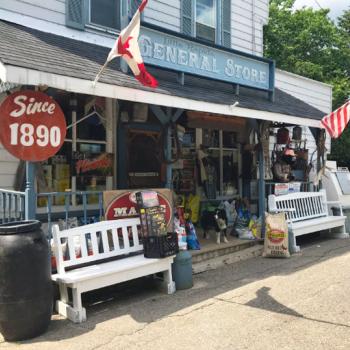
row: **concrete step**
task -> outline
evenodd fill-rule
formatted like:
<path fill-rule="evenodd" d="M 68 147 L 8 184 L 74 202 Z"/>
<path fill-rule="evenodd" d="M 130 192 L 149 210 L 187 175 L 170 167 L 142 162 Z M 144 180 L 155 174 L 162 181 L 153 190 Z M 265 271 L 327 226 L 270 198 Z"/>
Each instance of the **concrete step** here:
<path fill-rule="evenodd" d="M 253 241 L 249 240 L 245 241 L 236 239 L 235 241 L 230 240 L 229 243 L 222 243 L 219 245 L 215 243 L 207 244 L 202 244 L 203 240 L 201 240 L 201 250 L 197 251 L 192 251 L 192 263 L 196 263 L 222 256 L 237 252 L 259 244 L 259 241 Z"/>
<path fill-rule="evenodd" d="M 192 265 L 193 274 L 196 274 L 211 270 L 216 269 L 223 266 L 235 263 L 239 261 L 245 260 L 256 257 L 261 256 L 263 251 L 263 244 L 257 244 L 257 242 L 248 242 L 251 243 L 256 243 L 248 245 L 244 248 L 240 246 L 241 249 L 221 255 L 211 254 L 216 257 L 199 260 L 195 260 Z M 218 253 L 222 253 L 225 249 L 221 249 Z"/>

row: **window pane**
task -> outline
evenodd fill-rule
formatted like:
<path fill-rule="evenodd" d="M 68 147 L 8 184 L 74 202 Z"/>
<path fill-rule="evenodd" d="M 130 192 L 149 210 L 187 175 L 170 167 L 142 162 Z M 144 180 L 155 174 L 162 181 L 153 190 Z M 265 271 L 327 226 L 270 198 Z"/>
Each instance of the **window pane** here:
<path fill-rule="evenodd" d="M 91 12 L 90 19 L 92 23 L 112 28 L 116 29 L 120 29 L 119 16 L 119 0 L 90 0 L 90 8 Z"/>
<path fill-rule="evenodd" d="M 204 25 L 200 23 L 196 23 L 196 37 L 203 40 L 213 43 L 215 43 L 215 28 Z"/>
<path fill-rule="evenodd" d="M 208 26 L 216 28 L 216 12 L 215 1 L 217 0 L 197 0 L 196 3 L 196 22 Z"/>

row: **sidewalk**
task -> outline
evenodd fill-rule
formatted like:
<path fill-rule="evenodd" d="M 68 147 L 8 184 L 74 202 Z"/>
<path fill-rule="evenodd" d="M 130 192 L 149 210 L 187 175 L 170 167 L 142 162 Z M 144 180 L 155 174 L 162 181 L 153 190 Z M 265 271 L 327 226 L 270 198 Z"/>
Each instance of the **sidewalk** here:
<path fill-rule="evenodd" d="M 55 315 L 52 321 L 48 332 L 39 338 L 20 343 L 5 343 L 0 336 L 0 349 L 46 350 L 141 349 L 175 349 L 179 350 L 190 349 L 294 349 L 350 349 L 350 304 L 349 300 L 350 280 L 350 240 L 314 240 L 312 244 L 303 248 L 302 253 L 285 260 L 275 259 L 253 258 L 194 276 L 194 286 L 191 290 L 179 291 L 173 296 L 158 293 L 148 281 L 140 280 L 128 285 L 128 288 L 111 288 L 86 295 L 84 302 L 90 304 L 87 308 L 88 322 L 77 325 Z"/>

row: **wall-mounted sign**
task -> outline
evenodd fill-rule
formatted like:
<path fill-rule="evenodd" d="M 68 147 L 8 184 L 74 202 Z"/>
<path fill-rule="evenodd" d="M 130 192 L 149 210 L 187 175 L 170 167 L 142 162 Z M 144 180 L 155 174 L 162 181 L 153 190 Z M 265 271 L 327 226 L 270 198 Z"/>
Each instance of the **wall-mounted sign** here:
<path fill-rule="evenodd" d="M 74 152 L 72 165 L 73 165 L 72 173 L 76 176 L 90 175 L 99 176 L 113 176 L 113 153 L 103 153 L 98 156 L 92 157 L 84 153 L 78 152 Z"/>
<path fill-rule="evenodd" d="M 292 182 L 290 183 L 276 183 L 275 186 L 274 193 L 276 196 L 285 195 L 291 193 L 300 192 L 300 188 L 301 184 L 300 182 Z"/>
<path fill-rule="evenodd" d="M 114 220 L 118 219 L 136 217 L 140 217 L 137 211 L 136 196 L 136 192 L 139 192 L 141 190 L 117 190 L 115 191 L 107 191 L 103 193 L 104 202 L 105 216 L 106 220 Z M 167 225 L 168 232 L 172 232 L 173 226 L 172 222 L 173 216 L 173 194 L 171 190 L 167 189 L 153 189 L 151 190 L 157 192 L 159 201 L 159 205 L 164 208 Z"/>
<path fill-rule="evenodd" d="M 145 27 L 142 27 L 139 41 L 142 56 L 146 63 L 181 72 L 192 74 L 236 84 L 272 91 L 274 88 L 274 65 L 273 61 L 266 59 L 238 53 L 228 49 L 209 46 L 182 37 Z"/>
<path fill-rule="evenodd" d="M 42 161 L 47 159 L 56 154 L 63 144 L 66 134 L 66 124 L 65 117 L 59 105 L 50 97 L 42 92 L 32 91 L 18 91 L 8 96 L 2 103 L 0 107 L 0 140 L 6 150 L 17 158 L 28 161 Z"/>

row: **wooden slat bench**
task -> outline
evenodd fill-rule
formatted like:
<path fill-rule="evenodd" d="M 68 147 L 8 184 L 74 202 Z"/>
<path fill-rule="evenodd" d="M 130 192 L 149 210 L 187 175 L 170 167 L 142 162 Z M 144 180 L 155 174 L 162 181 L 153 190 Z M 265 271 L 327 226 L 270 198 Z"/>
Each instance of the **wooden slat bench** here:
<path fill-rule="evenodd" d="M 85 292 L 145 276 L 163 272 L 163 286 L 169 295 L 175 292 L 175 284 L 172 279 L 171 265 L 175 256 L 159 259 L 151 259 L 143 257 L 143 247 L 139 240 L 138 231 L 140 220 L 136 218 L 100 222 L 71 229 L 60 231 L 57 224 L 53 229 L 54 252 L 57 266 L 57 273 L 52 276 L 52 280 L 58 284 L 60 292 L 60 299 L 56 303 L 56 311 L 76 323 L 86 321 L 86 310 L 82 307 L 81 294 Z M 72 291 L 72 301 L 68 292 L 69 287 Z M 121 259 L 111 261 L 114 257 Z M 131 253 L 137 254 L 130 257 Z"/>
<path fill-rule="evenodd" d="M 331 202 L 327 201 L 326 193 L 325 189 L 318 192 L 301 192 L 278 196 L 273 195 L 269 195 L 268 200 L 268 206 L 269 212 L 285 212 L 286 214 L 288 226 L 294 237 L 294 250 L 298 252 L 299 248 L 296 244 L 296 237 L 305 234 L 327 230 L 332 230 L 333 237 L 342 238 L 348 238 L 350 234 L 346 233 L 345 224 L 346 216 L 343 215 L 341 206 L 339 202 Z M 334 216 L 330 214 L 332 205 L 340 207 L 340 216 Z M 334 232 L 333 228 L 338 228 L 337 232 Z"/>

